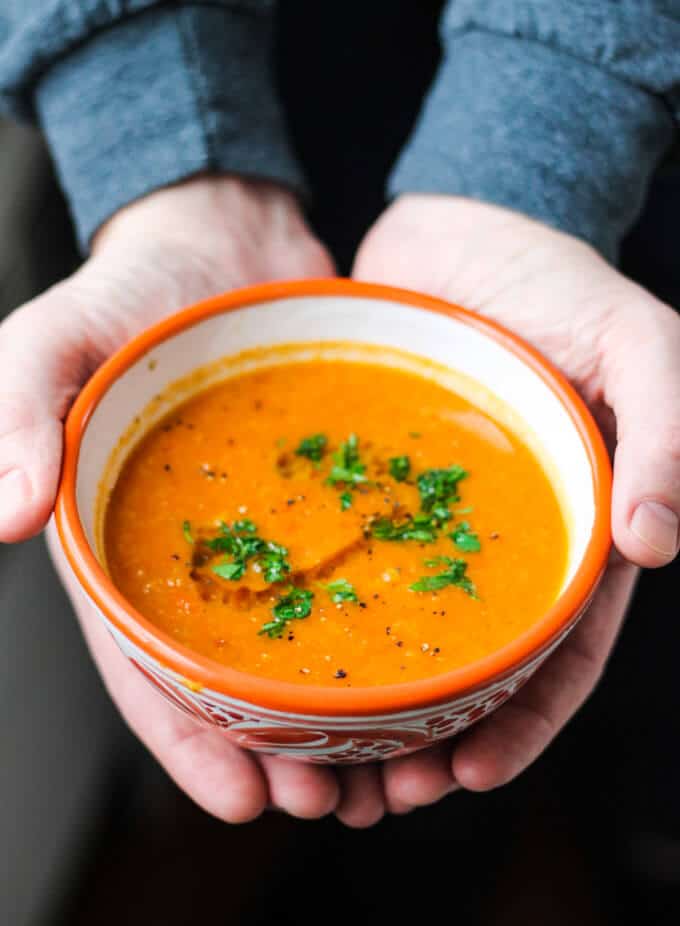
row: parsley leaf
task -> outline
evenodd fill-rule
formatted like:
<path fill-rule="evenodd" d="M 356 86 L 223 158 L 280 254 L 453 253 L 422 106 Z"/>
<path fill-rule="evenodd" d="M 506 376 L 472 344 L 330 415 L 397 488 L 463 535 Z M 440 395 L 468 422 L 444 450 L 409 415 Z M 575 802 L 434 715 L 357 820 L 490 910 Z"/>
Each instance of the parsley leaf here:
<path fill-rule="evenodd" d="M 358 597 L 354 588 L 350 582 L 344 578 L 340 578 L 325 585 L 324 587 L 330 594 L 333 602 L 337 604 L 347 601 L 354 602 L 358 602 Z"/>
<path fill-rule="evenodd" d="M 213 572 L 221 578 L 236 581 L 243 577 L 249 561 L 253 559 L 260 565 L 266 582 L 271 583 L 282 581 L 290 571 L 290 565 L 287 559 L 288 551 L 285 547 L 272 541 L 267 541 L 257 536 L 256 524 L 247 519 L 234 521 L 232 526 L 223 521 L 220 527 L 220 534 L 205 543 L 213 552 L 226 554 L 231 557 L 231 561 L 225 561 L 211 567 Z"/>
<path fill-rule="evenodd" d="M 463 552 L 471 553 L 481 551 L 481 546 L 478 534 L 471 530 L 469 522 L 464 521 L 457 524 L 455 530 L 448 535 L 453 541 L 457 548 Z"/>
<path fill-rule="evenodd" d="M 296 455 L 305 457 L 310 460 L 317 463 L 322 459 L 327 443 L 327 438 L 323 433 L 318 433 L 313 435 L 303 438 L 295 451 Z"/>
<path fill-rule="evenodd" d="M 424 561 L 426 566 L 432 568 L 440 566 L 445 567 L 442 572 L 435 575 L 425 576 L 409 586 L 410 590 L 417 592 L 434 592 L 450 585 L 459 587 L 471 597 L 476 598 L 476 589 L 473 583 L 466 574 L 468 564 L 463 559 L 454 559 L 445 555 Z"/>
<path fill-rule="evenodd" d="M 415 515 L 401 522 L 396 522 L 386 517 L 382 517 L 375 520 L 370 525 L 371 535 L 377 539 L 389 541 L 403 541 L 412 540 L 425 543 L 430 543 L 436 540 L 441 523 L 437 514 L 433 512 L 429 514 L 420 512 Z M 444 513 L 449 516 L 447 508 Z"/>
<path fill-rule="evenodd" d="M 417 483 L 423 511 L 430 512 L 436 504 L 446 506 L 460 500 L 457 491 L 458 483 L 469 474 L 459 465 L 453 465 L 447 468 L 441 469 L 434 468 L 425 471 L 418 476 Z"/>
<path fill-rule="evenodd" d="M 212 570 L 215 574 L 224 579 L 235 581 L 241 578 L 245 571 L 245 563 L 242 561 L 236 561 L 234 562 L 226 562 L 213 566 Z"/>
<path fill-rule="evenodd" d="M 356 434 L 350 434 L 347 440 L 340 444 L 339 448 L 333 455 L 334 464 L 326 480 L 328 484 L 335 485 L 339 483 L 353 485 L 366 482 L 365 466 L 361 461 L 359 455 L 359 442 Z"/>
<path fill-rule="evenodd" d="M 182 527 L 183 536 L 186 542 L 192 545 L 194 544 L 194 539 L 191 532 L 191 526 L 189 520 L 184 520 Z"/>
<path fill-rule="evenodd" d="M 287 593 L 281 596 L 272 610 L 273 620 L 266 622 L 259 631 L 259 635 L 267 635 L 272 639 L 280 638 L 283 634 L 288 623 L 295 619 L 304 619 L 311 613 L 312 603 L 314 596 L 313 591 L 291 587 Z"/>
<path fill-rule="evenodd" d="M 341 510 L 344 511 L 348 509 L 352 506 L 352 494 L 348 491 L 343 491 L 340 496 L 340 500 Z"/>
<path fill-rule="evenodd" d="M 271 541 L 265 543 L 266 548 L 260 557 L 258 557 L 258 562 L 262 568 L 265 581 L 269 583 L 274 583 L 282 581 L 290 571 L 290 565 L 287 560 L 288 550 L 284 547 Z"/>
<path fill-rule="evenodd" d="M 389 470 L 390 474 L 396 481 L 401 482 L 405 481 L 408 477 L 411 467 L 410 458 L 406 455 L 400 456 L 389 458 Z"/>

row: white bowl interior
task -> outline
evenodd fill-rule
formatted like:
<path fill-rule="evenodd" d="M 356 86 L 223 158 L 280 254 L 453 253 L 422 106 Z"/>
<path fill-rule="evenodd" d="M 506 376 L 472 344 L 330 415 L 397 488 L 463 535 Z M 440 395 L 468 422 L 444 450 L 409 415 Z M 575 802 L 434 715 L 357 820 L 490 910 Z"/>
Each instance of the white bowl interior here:
<path fill-rule="evenodd" d="M 257 348 L 295 343 L 326 344 L 345 342 L 397 349 L 442 365 L 464 375 L 455 382 L 467 388 L 472 401 L 529 442 L 541 459 L 560 496 L 569 531 L 569 558 L 564 584 L 569 582 L 581 562 L 593 528 L 595 515 L 594 485 L 585 446 L 568 413 L 545 383 L 515 355 L 474 328 L 447 316 L 379 298 L 314 295 L 280 299 L 208 318 L 159 345 L 135 363 L 110 387 L 91 417 L 82 442 L 76 485 L 78 511 L 91 547 L 97 554 L 98 504 L 104 472 L 108 489 L 113 482 L 127 452 L 118 451 L 119 463 L 111 467 L 108 461 L 135 417 L 146 407 L 151 407 L 138 436 L 169 410 L 171 400 L 162 395 L 167 386 L 189 375 L 198 367 Z"/>

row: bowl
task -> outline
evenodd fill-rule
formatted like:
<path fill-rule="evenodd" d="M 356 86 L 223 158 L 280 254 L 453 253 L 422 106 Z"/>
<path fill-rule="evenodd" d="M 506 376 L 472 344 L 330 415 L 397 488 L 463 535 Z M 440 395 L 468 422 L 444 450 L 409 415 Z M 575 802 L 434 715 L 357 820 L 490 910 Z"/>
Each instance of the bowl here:
<path fill-rule="evenodd" d="M 610 545 L 609 516 L 611 477 L 609 460 L 598 429 L 578 395 L 538 352 L 498 325 L 460 307 L 409 291 L 337 279 L 266 284 L 221 295 L 182 310 L 129 342 L 97 371 L 76 400 L 66 422 L 64 467 L 55 511 L 59 542 L 88 601 L 132 665 L 174 706 L 202 723 L 216 726 L 243 748 L 320 763 L 361 763 L 402 755 L 457 734 L 498 708 L 530 678 L 574 627 L 587 608 L 606 564 Z M 182 646 L 137 613 L 114 586 L 98 558 L 96 545 L 97 501 L 109 458 L 136 414 L 151 404 L 150 425 L 169 410 L 162 398 L 163 390 L 201 366 L 257 348 L 300 342 L 319 344 L 342 341 L 396 348 L 460 371 L 502 399 L 535 437 L 559 484 L 570 537 L 567 574 L 557 601 L 535 624 L 505 647 L 476 662 L 438 676 L 402 684 L 340 689 L 297 685 L 249 675 L 214 662 Z"/>

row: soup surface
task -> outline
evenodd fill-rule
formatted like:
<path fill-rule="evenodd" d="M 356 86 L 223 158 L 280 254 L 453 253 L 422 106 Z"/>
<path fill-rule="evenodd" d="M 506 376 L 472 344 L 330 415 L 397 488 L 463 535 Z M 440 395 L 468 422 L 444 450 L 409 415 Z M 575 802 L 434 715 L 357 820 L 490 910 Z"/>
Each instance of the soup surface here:
<path fill-rule="evenodd" d="M 504 646 L 532 625 L 556 599 L 567 566 L 567 532 L 556 494 L 539 461 L 517 437 L 463 398 L 427 378 L 383 365 L 337 360 L 310 360 L 267 367 L 228 379 L 180 405 L 144 437 L 125 462 L 106 506 L 103 535 L 106 565 L 115 584 L 140 613 L 185 646 L 232 668 L 291 682 L 331 686 L 370 686 L 418 679 L 463 666 Z"/>

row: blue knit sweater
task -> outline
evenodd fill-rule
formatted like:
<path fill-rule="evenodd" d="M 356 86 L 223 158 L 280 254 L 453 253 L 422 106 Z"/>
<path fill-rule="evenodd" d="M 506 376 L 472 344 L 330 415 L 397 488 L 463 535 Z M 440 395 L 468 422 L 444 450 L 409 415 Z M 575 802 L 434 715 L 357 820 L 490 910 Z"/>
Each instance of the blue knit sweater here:
<path fill-rule="evenodd" d="M 674 141 L 680 117 L 680 0 L 449 0 L 441 21 L 443 59 L 414 129 L 389 178 L 388 193 L 435 192 L 467 196 L 512 207 L 587 240 L 613 259 L 621 239 L 640 211 L 651 175 Z M 13 116 L 37 119 L 47 136 L 84 250 L 97 227 L 119 207 L 154 189 L 203 170 L 227 171 L 275 180 L 299 191 L 305 184 L 291 149 L 270 66 L 275 0 L 201 0 L 169 3 L 156 0 L 2 0 L 0 7 L 0 105 Z"/>

